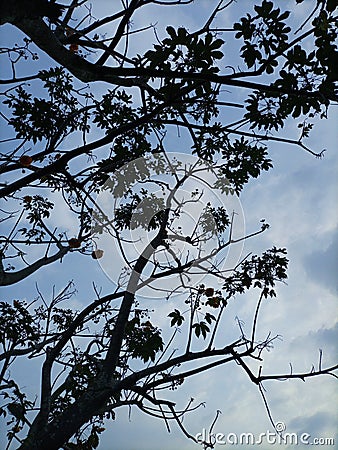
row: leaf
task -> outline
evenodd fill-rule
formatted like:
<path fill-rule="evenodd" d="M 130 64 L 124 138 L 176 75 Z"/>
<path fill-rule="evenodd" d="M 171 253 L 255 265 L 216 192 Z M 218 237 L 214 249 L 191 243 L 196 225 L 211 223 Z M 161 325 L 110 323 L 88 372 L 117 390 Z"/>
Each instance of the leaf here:
<path fill-rule="evenodd" d="M 166 29 L 167 32 L 173 40 L 177 38 L 176 32 L 175 30 L 172 26 L 168 26 Z"/>
<path fill-rule="evenodd" d="M 221 39 L 217 39 L 213 41 L 210 45 L 210 49 L 214 50 L 215 49 L 220 48 L 224 43 L 225 42 Z"/>
<path fill-rule="evenodd" d="M 211 324 L 213 320 L 214 321 L 216 320 L 215 316 L 209 313 L 206 313 L 205 315 L 205 319 L 207 322 L 207 323 Z"/>
<path fill-rule="evenodd" d="M 214 59 L 222 59 L 224 55 L 222 51 L 213 51 L 212 50 L 211 55 Z"/>
<path fill-rule="evenodd" d="M 171 324 L 171 326 L 175 326 L 173 325 L 177 324 L 177 326 L 181 326 L 183 322 L 185 319 L 181 314 L 179 310 L 176 309 L 168 315 L 168 317 L 172 317 Z"/>
<path fill-rule="evenodd" d="M 194 329 L 196 337 L 199 338 L 202 333 L 203 338 L 205 339 L 207 335 L 207 334 L 210 330 L 209 328 L 204 321 L 201 321 L 201 322 L 193 324 L 192 327 Z"/>

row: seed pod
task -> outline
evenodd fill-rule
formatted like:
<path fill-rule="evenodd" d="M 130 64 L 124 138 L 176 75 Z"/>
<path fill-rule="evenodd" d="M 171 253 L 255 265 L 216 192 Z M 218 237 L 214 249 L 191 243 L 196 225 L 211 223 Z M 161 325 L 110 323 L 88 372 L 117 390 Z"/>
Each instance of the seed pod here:
<path fill-rule="evenodd" d="M 33 160 L 31 156 L 27 155 L 22 155 L 19 160 L 21 165 L 24 167 L 29 167 L 31 164 Z"/>
<path fill-rule="evenodd" d="M 99 259 L 103 257 L 104 251 L 101 249 L 97 249 L 95 250 L 91 253 L 91 257 L 94 259 Z"/>
<path fill-rule="evenodd" d="M 70 248 L 77 248 L 81 247 L 81 241 L 79 239 L 75 238 L 70 238 L 72 239 L 69 239 L 68 243 Z"/>
<path fill-rule="evenodd" d="M 30 204 L 32 200 L 32 196 L 28 195 L 27 195 L 23 197 L 24 202 L 28 204 Z"/>
<path fill-rule="evenodd" d="M 73 53 L 77 53 L 79 49 L 79 46 L 78 45 L 73 43 L 73 44 L 70 45 L 69 50 Z"/>
<path fill-rule="evenodd" d="M 204 294 L 208 297 L 212 297 L 214 294 L 214 288 L 209 287 L 211 288 L 206 288 L 204 292 Z"/>

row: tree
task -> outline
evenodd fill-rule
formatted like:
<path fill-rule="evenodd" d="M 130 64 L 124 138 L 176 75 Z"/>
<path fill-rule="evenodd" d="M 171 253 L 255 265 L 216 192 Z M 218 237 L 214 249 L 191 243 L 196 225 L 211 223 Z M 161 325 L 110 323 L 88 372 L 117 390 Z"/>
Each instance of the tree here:
<path fill-rule="evenodd" d="M 191 404 L 181 411 L 160 393 L 166 389 L 177 389 L 188 377 L 230 362 L 239 364 L 264 397 L 263 381 L 298 378 L 304 380 L 324 373 L 333 375 L 338 366 L 323 367 L 321 362 L 306 373 L 263 374 L 263 355 L 278 336 L 257 336 L 259 310 L 265 301 L 276 296 L 276 284 L 287 279 L 286 248 L 273 247 L 258 255 L 239 253 L 229 267 L 224 262 L 224 252 L 264 232 L 269 226 L 263 219 L 256 230 L 246 234 L 236 230 L 236 214 L 224 206 L 228 198 L 238 196 L 248 182 L 273 166 L 266 145 L 271 142 L 293 145 L 319 158 L 324 154 L 308 147 L 305 142 L 316 120 L 326 118 L 329 105 L 337 101 L 336 52 L 337 24 L 336 1 L 318 1 L 309 17 L 296 30 L 288 25 L 290 13 L 265 0 L 228 28 L 217 28 L 214 23 L 234 1 L 217 3 L 202 27 L 194 31 L 168 26 L 162 36 L 154 25 L 135 29 L 139 12 L 149 8 L 190 8 L 193 0 L 129 0 L 118 11 L 115 4 L 98 20 L 92 5 L 74 0 L 63 5 L 45 0 L 33 0 L 28 10 L 24 1 L 1 2 L 2 24 L 10 24 L 24 34 L 23 43 L 1 49 L 13 73 L 1 81 L 5 119 L 11 132 L 3 138 L 7 150 L 1 154 L 1 196 L 6 199 L 5 218 L 6 232 L 2 238 L 0 277 L 2 286 L 28 282 L 37 271 L 47 271 L 52 263 L 80 256 L 102 261 L 103 268 L 115 279 L 117 289 L 104 296 L 94 284 L 94 293 L 80 311 L 61 305 L 76 294 L 71 282 L 48 302 L 42 294 L 29 304 L 20 300 L 1 303 L 1 388 L 5 401 L 0 414 L 9 416 L 9 441 L 22 449 L 96 449 L 105 419 L 114 419 L 117 408 L 133 405 L 148 414 L 177 422 L 187 437 L 196 440 L 182 424 L 182 415 L 197 408 Z M 239 320 L 240 338 L 226 342 L 221 328 L 229 302 L 249 291 L 258 292 L 251 333 L 245 333 Z M 17 359 L 42 357 L 40 401 L 29 399 L 11 374 L 10 367 Z M 176 294 L 178 301 L 166 319 L 172 335 L 156 325 L 156 314 L 143 305 L 145 297 L 171 298 Z M 169 153 L 166 137 L 174 127 L 186 135 L 185 157 Z M 222 37 L 224 33 L 240 45 L 239 61 L 228 61 Z M 77 232 L 70 236 L 57 211 L 61 204 L 77 221 Z M 137 49 L 141 35 L 152 31 L 158 43 L 142 52 Z M 299 138 L 287 137 L 291 118 L 299 120 Z M 239 92 L 229 102 L 228 86 Z M 121 256 L 122 267 L 109 266 Z M 213 442 L 203 441 L 204 448 L 213 448 Z M 103 262 L 113 247 L 113 259 Z M 252 367 L 252 361 L 259 361 L 258 373 Z M 207 199 L 216 192 L 221 201 Z M 39 69 L 32 75 L 31 66 Z"/>

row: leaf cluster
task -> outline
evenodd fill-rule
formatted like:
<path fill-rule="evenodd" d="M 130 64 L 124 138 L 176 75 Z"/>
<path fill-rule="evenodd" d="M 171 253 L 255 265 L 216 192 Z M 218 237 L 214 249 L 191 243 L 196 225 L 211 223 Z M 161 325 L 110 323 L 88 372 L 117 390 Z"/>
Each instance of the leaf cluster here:
<path fill-rule="evenodd" d="M 16 138 L 23 138 L 34 143 L 34 144 L 45 139 L 50 139 L 56 135 L 61 137 L 70 132 L 77 130 L 84 131 L 89 131 L 87 123 L 87 116 L 85 112 L 81 112 L 81 106 L 73 93 L 73 87 L 70 74 L 66 73 L 65 69 L 59 67 L 48 71 L 41 71 L 40 76 L 41 80 L 44 81 L 44 86 L 48 95 L 47 99 L 44 98 L 34 97 L 21 85 L 16 88 L 14 93 L 7 93 L 7 98 L 3 102 L 11 110 L 12 116 L 9 121 L 9 125 L 13 127 L 16 133 Z"/>
<path fill-rule="evenodd" d="M 219 171 L 219 181 L 215 183 L 215 187 L 223 188 L 223 178 L 225 177 L 233 188 L 234 192 L 238 195 L 250 178 L 256 178 L 260 175 L 262 171 L 268 171 L 272 166 L 272 162 L 268 155 L 266 146 L 251 143 L 243 137 L 232 142 L 229 142 L 226 148 L 222 149 L 222 155 L 226 162 L 222 166 Z"/>
<path fill-rule="evenodd" d="M 201 215 L 199 219 L 199 223 L 201 226 L 204 233 L 210 233 L 213 235 L 219 233 L 223 233 L 227 229 L 230 224 L 230 219 L 228 214 L 226 210 L 223 206 L 215 207 L 211 206 L 211 202 L 208 202 Z"/>
<path fill-rule="evenodd" d="M 244 261 L 237 270 L 232 273 L 225 281 L 223 288 L 225 291 L 228 299 L 237 293 L 241 294 L 252 287 L 261 289 L 264 297 L 277 297 L 274 288 L 276 281 L 285 281 L 287 274 L 288 259 L 284 256 L 286 253 L 286 249 L 273 247 L 273 248 L 263 253 L 262 256 L 253 255 L 250 259 Z"/>
<path fill-rule="evenodd" d="M 23 301 L 14 300 L 12 305 L 6 302 L 0 302 L 0 341 L 4 348 L 12 349 L 16 347 L 20 347 L 31 346 L 39 342 L 41 338 L 41 329 L 36 320 L 27 309 L 27 303 Z"/>
<path fill-rule="evenodd" d="M 154 362 L 157 352 L 163 350 L 164 344 L 162 339 L 160 330 L 152 325 L 150 321 L 141 322 L 140 317 L 137 315 L 127 323 L 125 332 L 126 350 L 130 354 L 132 358 L 138 358 L 145 362 L 150 361 Z"/>
<path fill-rule="evenodd" d="M 257 64 L 261 66 L 267 74 L 271 74 L 278 65 L 277 61 L 270 57 L 276 53 L 281 53 L 287 47 L 288 39 L 288 34 L 292 29 L 283 21 L 291 15 L 289 11 L 281 12 L 279 8 L 274 8 L 273 2 L 264 0 L 260 6 L 256 5 L 254 8 L 257 15 L 253 17 L 249 14 L 245 17 L 241 18 L 240 22 L 234 24 L 234 30 L 238 31 L 235 35 L 236 39 L 244 38 L 244 44 L 241 49 L 241 56 L 249 69 Z"/>

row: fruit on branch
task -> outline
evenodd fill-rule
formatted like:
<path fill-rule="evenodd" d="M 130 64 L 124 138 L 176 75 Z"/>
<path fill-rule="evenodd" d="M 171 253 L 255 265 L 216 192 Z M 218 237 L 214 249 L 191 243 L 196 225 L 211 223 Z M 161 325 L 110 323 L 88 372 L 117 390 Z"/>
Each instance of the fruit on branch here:
<path fill-rule="evenodd" d="M 68 240 L 69 247 L 72 248 L 77 248 L 81 247 L 81 241 L 79 239 L 75 238 L 72 238 Z"/>
<path fill-rule="evenodd" d="M 211 288 L 206 288 L 204 292 L 204 294 L 208 297 L 212 297 L 214 294 L 214 288 L 209 287 Z"/>
<path fill-rule="evenodd" d="M 95 250 L 91 253 L 91 257 L 94 259 L 99 259 L 103 257 L 104 251 L 101 249 L 97 249 Z"/>
<path fill-rule="evenodd" d="M 30 204 L 32 200 L 32 196 L 28 195 L 27 195 L 23 197 L 24 202 L 28 204 Z"/>
<path fill-rule="evenodd" d="M 24 167 L 29 167 L 31 164 L 33 160 L 31 156 L 27 155 L 22 155 L 19 160 L 20 164 Z"/>
<path fill-rule="evenodd" d="M 78 44 L 71 44 L 69 48 L 69 50 L 73 53 L 77 53 L 79 49 L 79 48 Z"/>

